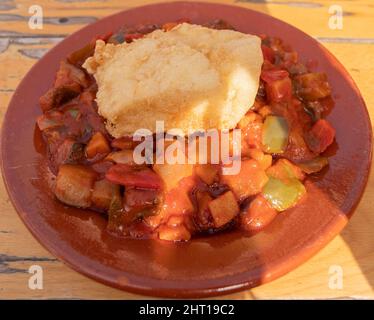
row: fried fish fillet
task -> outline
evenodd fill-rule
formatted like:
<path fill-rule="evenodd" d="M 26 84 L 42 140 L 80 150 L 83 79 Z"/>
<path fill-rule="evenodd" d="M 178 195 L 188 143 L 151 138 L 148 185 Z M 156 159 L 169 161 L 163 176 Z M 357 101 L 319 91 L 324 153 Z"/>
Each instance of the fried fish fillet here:
<path fill-rule="evenodd" d="M 99 113 L 105 118 L 108 132 L 115 137 L 132 134 L 139 129 L 147 129 L 155 133 L 156 121 L 164 121 L 165 130 L 177 128 L 186 133 L 200 130 L 217 129 L 232 129 L 253 104 L 258 88 L 262 63 L 261 40 L 256 36 L 229 30 L 216 30 L 183 22 L 168 32 L 157 30 L 133 42 L 116 45 L 97 40 L 94 55 L 86 60 L 83 66 L 90 73 L 94 75 L 98 85 L 97 100 Z"/>

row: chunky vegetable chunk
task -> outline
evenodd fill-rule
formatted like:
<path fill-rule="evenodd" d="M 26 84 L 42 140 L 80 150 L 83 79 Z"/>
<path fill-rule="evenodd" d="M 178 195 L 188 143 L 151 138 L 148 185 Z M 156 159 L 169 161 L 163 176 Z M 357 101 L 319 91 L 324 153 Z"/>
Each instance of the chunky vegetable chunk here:
<path fill-rule="evenodd" d="M 283 211 L 296 205 L 299 200 L 305 195 L 306 191 L 304 186 L 299 180 L 295 179 L 291 179 L 286 182 L 276 178 L 270 177 L 268 183 L 266 184 L 262 193 L 264 197 L 271 205 L 275 209 L 279 211 Z"/>
<path fill-rule="evenodd" d="M 107 154 L 111 151 L 109 144 L 104 136 L 101 132 L 96 132 L 92 137 L 88 144 L 86 148 L 86 152 L 87 158 L 93 158 L 99 155 L 105 156 Z"/>
<path fill-rule="evenodd" d="M 86 208 L 91 206 L 91 194 L 94 183 L 97 175 L 94 171 L 89 168 L 79 165 L 75 165 L 65 164 L 60 166 L 57 177 L 56 182 L 56 186 L 54 192 L 57 198 L 61 201 L 69 205 L 79 207 Z"/>
<path fill-rule="evenodd" d="M 319 119 L 314 125 L 310 131 L 306 136 L 308 145 L 311 150 L 317 153 L 321 153 L 321 152 L 325 151 L 328 146 L 331 145 L 335 137 L 335 129 L 331 126 L 329 122 L 323 119 Z"/>
<path fill-rule="evenodd" d="M 93 187 L 91 201 L 92 199 L 92 205 L 97 208 L 105 210 L 109 210 L 110 204 L 112 200 L 115 195 L 119 194 L 119 185 L 114 184 L 105 179 L 103 179 L 95 182 Z"/>
<path fill-rule="evenodd" d="M 295 179 L 302 180 L 304 179 L 304 175 L 301 169 L 297 166 L 291 163 L 289 160 L 285 159 L 279 159 L 275 164 L 266 170 L 267 175 L 271 177 L 283 180 Z"/>
<path fill-rule="evenodd" d="M 289 132 L 288 125 L 285 119 L 281 117 L 275 116 L 268 116 L 265 120 L 263 128 L 262 143 L 264 147 L 264 151 L 268 153 L 283 153 L 287 145 Z"/>
<path fill-rule="evenodd" d="M 236 199 L 233 192 L 229 191 L 215 199 L 209 203 L 209 208 L 216 228 L 219 228 L 231 221 L 239 212 L 239 207 Z"/>
<path fill-rule="evenodd" d="M 328 165 L 328 159 L 325 157 L 317 157 L 317 158 L 301 163 L 298 164 L 298 167 L 302 169 L 301 170 L 307 174 L 310 174 L 315 173 L 321 171 L 324 167 Z"/>
<path fill-rule="evenodd" d="M 321 99 L 326 97 L 330 95 L 331 91 L 330 87 L 328 83 L 326 74 L 322 73 L 308 73 L 296 77 L 297 92 L 303 99 L 311 101 Z"/>
<path fill-rule="evenodd" d="M 124 196 L 124 201 L 123 205 L 126 212 L 130 212 L 147 214 L 147 209 L 151 209 L 158 204 L 158 194 L 156 190 L 139 189 L 131 188 L 126 188 Z"/>
<path fill-rule="evenodd" d="M 183 225 L 172 226 L 174 227 L 165 226 L 161 226 L 158 230 L 158 235 L 161 240 L 174 241 L 187 241 L 191 238 L 191 234 L 187 228 Z"/>
<path fill-rule="evenodd" d="M 162 186 L 162 182 L 159 176 L 153 171 L 149 168 L 145 167 L 132 166 L 124 164 L 116 164 L 110 168 L 106 174 L 106 178 L 113 183 L 120 184 L 129 187 L 133 187 L 153 189 L 160 189 Z"/>
<path fill-rule="evenodd" d="M 240 216 L 242 226 L 245 230 L 252 231 L 256 231 L 262 229 L 272 221 L 276 216 L 278 212 L 276 211 L 262 195 L 258 195 L 250 204 L 246 209 Z"/>
<path fill-rule="evenodd" d="M 252 195 L 259 193 L 267 182 L 268 178 L 264 170 L 260 166 L 257 161 L 252 159 L 248 160 L 241 160 L 241 168 L 239 174 L 233 175 L 221 175 L 221 182 L 228 185 L 238 199 L 242 200 Z"/>
<path fill-rule="evenodd" d="M 194 206 L 191 200 L 190 195 L 194 182 L 193 178 L 187 178 L 182 179 L 175 188 L 172 189 L 165 192 L 164 197 L 164 204 L 162 210 L 164 214 L 168 216 L 182 214 L 190 214 L 194 212 Z"/>
<path fill-rule="evenodd" d="M 266 91 L 268 98 L 271 102 L 277 102 L 288 101 L 291 99 L 292 95 L 292 83 L 289 77 L 285 77 L 285 78 L 266 84 Z"/>
<path fill-rule="evenodd" d="M 184 178 L 193 175 L 193 165 L 189 164 L 170 164 L 167 163 L 163 164 L 154 164 L 153 169 L 159 176 L 163 180 L 166 190 L 170 190 L 177 186 L 178 182 Z"/>

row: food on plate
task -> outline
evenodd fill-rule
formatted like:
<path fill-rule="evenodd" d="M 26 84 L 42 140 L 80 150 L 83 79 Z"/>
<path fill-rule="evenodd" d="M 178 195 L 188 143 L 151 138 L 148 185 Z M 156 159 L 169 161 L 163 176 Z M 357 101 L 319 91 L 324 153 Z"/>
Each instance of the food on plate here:
<path fill-rule="evenodd" d="M 309 70 L 297 53 L 279 39 L 273 37 L 248 35 L 235 31 L 227 22 L 216 20 L 201 26 L 183 22 L 169 22 L 163 25 L 143 25 L 123 28 L 115 33 L 97 38 L 62 61 L 53 86 L 39 99 L 43 114 L 37 118 L 37 123 L 47 147 L 47 156 L 50 172 L 56 176 L 53 191 L 57 199 L 67 205 L 102 212 L 108 221 L 107 231 L 120 237 L 149 238 L 171 241 L 188 241 L 194 236 L 238 228 L 249 234 L 262 230 L 282 212 L 298 205 L 308 194 L 304 183 L 308 176 L 316 174 L 328 166 L 327 148 L 334 142 L 335 129 L 325 118 L 333 106 L 330 87 L 326 74 Z M 209 145 L 206 157 L 198 156 L 198 162 L 191 162 L 191 149 L 184 149 L 178 156 L 182 163 L 161 162 L 157 147 L 148 155 L 134 152 L 147 141 L 153 147 L 163 140 L 155 129 L 155 121 L 165 121 L 164 131 L 177 128 L 183 132 L 161 146 L 161 156 L 176 140 L 179 146 L 186 146 L 192 134 L 204 130 L 215 129 L 219 132 L 228 132 L 228 146 L 233 163 L 225 163 L 222 156 L 215 162 L 211 152 L 215 146 Z M 142 139 L 135 139 L 134 132 L 139 129 L 147 129 L 150 134 Z M 237 171 L 226 175 L 226 169 L 237 160 L 240 164 Z M 202 136 L 197 136 L 195 147 L 200 148 L 203 144 Z M 217 149 L 223 148 L 225 140 L 220 136 Z M 235 140 L 235 132 L 240 132 L 240 140 Z M 239 148 L 239 157 L 234 151 Z M 151 162 L 140 162 L 144 158 Z"/>

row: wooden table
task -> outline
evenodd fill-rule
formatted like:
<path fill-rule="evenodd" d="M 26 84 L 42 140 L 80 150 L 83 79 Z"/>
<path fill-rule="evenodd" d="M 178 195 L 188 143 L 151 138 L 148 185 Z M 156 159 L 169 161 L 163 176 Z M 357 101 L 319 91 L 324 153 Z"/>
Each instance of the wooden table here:
<path fill-rule="evenodd" d="M 374 299 L 374 172 L 373 172 L 362 200 L 346 229 L 326 247 L 309 261 L 280 279 L 254 289 L 230 295 L 224 298 L 244 299 L 263 298 L 327 298 L 331 299 L 354 298 Z M 147 0 L 104 1 L 60 0 L 18 0 L 0 0 L 0 114 L 1 120 L 14 91 L 22 78 L 36 61 L 57 42 L 84 25 L 103 17 L 127 8 L 154 2 Z M 344 64 L 358 85 L 366 101 L 370 114 L 374 118 L 374 92 L 372 88 L 374 81 L 374 4 L 372 0 L 262 0 L 215 0 L 215 2 L 228 3 L 264 12 L 290 23 L 318 39 Z M 143 297 L 110 288 L 89 279 L 75 272 L 53 257 L 32 237 L 18 217 L 1 182 L 0 189 L 0 298 L 41 298 L 45 299 L 60 298 L 84 298 L 134 299 Z M 32 290 L 28 288 L 29 267 L 35 264 L 42 266 L 44 271 L 44 290 Z M 33 30 L 28 27 L 29 7 L 35 4 L 41 5 L 44 15 L 44 28 Z M 329 28 L 328 23 L 330 16 L 328 9 L 333 4 L 341 5 L 344 11 L 343 30 L 334 30 Z M 329 288 L 329 272 L 337 266 L 343 270 L 343 288 L 339 289 Z"/>

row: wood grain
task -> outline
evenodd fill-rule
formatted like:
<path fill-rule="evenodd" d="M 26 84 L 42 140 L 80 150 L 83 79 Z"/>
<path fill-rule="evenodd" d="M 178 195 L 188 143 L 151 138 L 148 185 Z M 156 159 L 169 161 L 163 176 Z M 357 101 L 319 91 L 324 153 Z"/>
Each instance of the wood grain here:
<path fill-rule="evenodd" d="M 325 298 L 329 299 L 364 298 L 374 299 L 374 201 L 374 173 L 372 173 L 365 193 L 355 214 L 344 231 L 325 248 L 309 261 L 280 279 L 254 289 L 230 295 L 224 298 L 242 299 L 269 298 Z M 106 1 L 38 0 L 37 4 L 43 8 L 45 18 L 43 30 L 32 30 L 28 28 L 29 7 L 36 2 L 27 0 L 14 1 L 10 0 L 0 0 L 0 118 L 2 119 L 14 91 L 22 78 L 36 61 L 49 49 L 67 35 L 100 18 L 124 9 L 154 2 L 146 0 Z M 58 299 L 81 298 L 137 299 L 143 297 L 107 287 L 78 274 L 50 255 L 30 234 L 20 220 L 10 202 L 2 182 L 0 186 L 0 298 L 29 298 Z M 344 8 L 344 30 L 332 30 L 328 28 L 328 7 L 337 1 L 323 0 L 318 1 L 312 0 L 215 0 L 205 2 L 218 2 L 232 4 L 249 8 L 270 14 L 292 24 L 321 41 L 346 67 L 358 85 L 366 101 L 372 119 L 374 115 L 374 94 L 371 87 L 374 80 L 374 5 L 373 0 L 362 0 L 356 1 L 340 0 L 339 4 Z M 28 289 L 29 267 L 35 264 L 42 266 L 44 271 L 44 290 L 32 290 Z M 328 287 L 329 268 L 335 265 L 341 266 L 344 273 L 344 287 L 339 290 L 333 290 Z"/>

